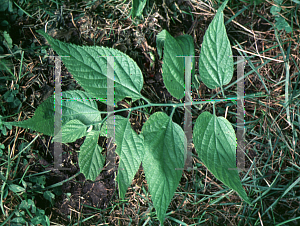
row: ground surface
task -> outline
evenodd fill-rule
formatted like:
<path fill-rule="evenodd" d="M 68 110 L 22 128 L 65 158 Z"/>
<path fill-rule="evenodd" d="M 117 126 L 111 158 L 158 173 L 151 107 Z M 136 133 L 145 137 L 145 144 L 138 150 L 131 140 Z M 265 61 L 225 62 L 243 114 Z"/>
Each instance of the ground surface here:
<path fill-rule="evenodd" d="M 225 21 L 232 20 L 226 27 L 235 56 L 243 54 L 249 59 L 245 67 L 245 95 L 258 94 L 257 97 L 245 100 L 246 142 L 246 168 L 251 170 L 241 173 L 241 178 L 247 177 L 243 184 L 250 198 L 255 201 L 252 208 L 242 202 L 235 192 L 228 194 L 229 190 L 209 172 L 197 157 L 194 149 L 193 164 L 199 168 L 194 171 L 184 171 L 181 181 L 167 212 L 165 225 L 282 225 L 300 225 L 299 146 L 300 110 L 299 106 L 300 30 L 299 24 L 300 6 L 293 1 L 283 1 L 281 13 L 288 23 L 293 25 L 293 34 L 283 30 L 274 31 L 275 17 L 270 12 L 271 7 L 278 1 L 230 1 L 224 12 Z M 2 41 L 6 30 L 11 37 L 13 48 L 2 47 L 5 58 L 1 58 L 0 95 L 1 116 L 7 116 L 6 121 L 23 120 L 30 118 L 38 106 L 52 94 L 54 89 L 53 70 L 54 61 L 44 59 L 42 53 L 53 54 L 42 37 L 35 30 L 47 28 L 47 32 L 53 37 L 65 42 L 90 46 L 96 45 L 115 48 L 127 54 L 137 62 L 143 73 L 144 79 L 143 95 L 153 103 L 180 102 L 169 94 L 163 83 L 162 74 L 162 62 L 158 57 L 156 46 L 156 35 L 165 28 L 174 37 L 184 34 L 190 34 L 194 40 L 196 56 L 200 53 L 203 36 L 219 5 L 217 1 L 148 1 L 142 17 L 136 18 L 129 16 L 131 5 L 129 1 L 108 1 L 102 0 L 89 3 L 77 1 L 65 1 L 59 5 L 52 1 L 16 1 L 11 12 L 7 9 L 1 16 L 1 33 Z M 2 214 L 0 222 L 6 225 L 23 225 L 18 222 L 19 204 L 24 200 L 32 199 L 38 209 L 44 210 L 52 225 L 159 225 L 151 200 L 143 171 L 141 167 L 126 195 L 126 200 L 119 200 L 115 182 L 116 171 L 102 171 L 95 182 L 87 181 L 81 173 L 78 164 L 78 151 L 85 138 L 63 146 L 63 165 L 71 170 L 46 170 L 53 162 L 53 145 L 49 136 L 41 135 L 32 143 L 30 147 L 18 155 L 38 134 L 34 131 L 14 127 L 1 134 L 0 142 L 4 145 L 1 152 L 1 174 L 12 183 L 26 188 L 26 192 L 18 195 L 8 188 L 1 177 L 2 195 Z M 226 113 L 228 121 L 235 123 L 236 104 L 218 103 L 217 114 L 223 117 Z M 66 68 L 62 65 L 62 91 L 81 89 Z M 193 98 L 197 99 L 210 98 L 214 96 L 221 97 L 219 90 L 210 90 L 202 83 L 193 93 Z M 146 114 L 137 111 L 130 119 L 133 128 L 138 134 L 146 120 Z M 178 108 L 174 115 L 173 120 L 183 127 L 184 110 Z M 285 95 L 289 95 L 292 125 L 288 124 L 285 105 Z M 193 108 L 193 118 L 205 110 L 212 112 L 212 106 L 206 103 L 201 109 Z M 140 105 L 138 101 L 129 106 L 123 103 L 131 100 L 126 98 L 116 109 L 132 107 Z M 7 57 L 18 48 L 23 49 L 24 56 Z M 24 213 L 23 217 L 28 223 L 38 213 Z M 170 115 L 170 109 L 159 107 L 152 107 L 152 112 L 163 111 Z M 225 88 L 225 94 L 236 93 L 236 86 Z M 98 142 L 106 152 L 106 138 L 100 138 Z M 286 56 L 290 60 L 288 65 L 282 63 Z M 99 104 L 99 110 L 106 110 L 105 104 Z M 290 82 L 287 87 L 285 80 L 288 75 Z M 46 191 L 51 191 L 52 198 L 46 195 Z M 235 71 L 232 83 L 237 79 Z M 4 70 L 3 65 L 7 66 L 10 70 Z M 151 54 L 155 56 L 155 62 L 151 58 Z M 127 116 L 127 112 L 122 112 L 122 116 Z"/>

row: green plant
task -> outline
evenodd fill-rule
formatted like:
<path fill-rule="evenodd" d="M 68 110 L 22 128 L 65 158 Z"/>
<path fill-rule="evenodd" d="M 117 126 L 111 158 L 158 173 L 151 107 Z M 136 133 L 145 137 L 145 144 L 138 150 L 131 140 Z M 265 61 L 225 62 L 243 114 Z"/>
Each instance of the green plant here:
<path fill-rule="evenodd" d="M 147 2 L 147 0 L 132 0 L 132 8 L 130 13 L 133 18 L 137 16 L 141 16 L 144 8 Z"/>
<path fill-rule="evenodd" d="M 35 206 L 34 199 L 30 198 L 26 198 L 26 200 L 22 200 L 15 211 L 13 212 L 12 219 L 10 222 L 11 225 L 22 225 L 27 224 L 38 225 L 40 224 L 44 226 L 49 226 L 50 222 L 49 218 L 45 215 L 45 211 Z M 8 186 L 10 191 L 11 191 L 17 195 L 19 195 L 25 192 L 25 191 L 24 187 L 15 184 L 11 184 Z M 45 197 L 45 194 L 51 193 L 50 191 L 46 191 L 47 192 L 43 192 Z"/>
<path fill-rule="evenodd" d="M 22 105 L 22 103 L 18 97 L 17 96 L 19 93 L 19 86 L 20 85 L 16 84 L 14 86 L 15 89 L 9 90 L 3 95 L 3 99 L 8 103 L 11 108 L 18 108 L 16 112 L 18 112 Z"/>
<path fill-rule="evenodd" d="M 2 121 L 3 116 L 0 115 L 0 130 L 3 135 L 6 135 L 7 131 L 6 129 L 12 130 L 10 129 L 12 129 L 11 125 L 7 124 L 6 125 L 4 121 Z M 1 154 L 0 156 L 1 158 Z"/>
<path fill-rule="evenodd" d="M 16 45 L 13 45 L 13 41 L 10 35 L 11 26 L 16 20 L 16 18 L 22 16 L 25 11 L 13 1 L 11 0 L 3 0 L 2 2 L 1 0 L 0 11 L 1 12 L 0 19 L 0 54 L 7 53 L 11 54 L 15 54 L 20 51 Z M 19 8 L 13 7 L 13 6 L 14 5 L 15 5 Z"/>
<path fill-rule="evenodd" d="M 275 22 L 275 27 L 279 30 L 286 29 L 284 30 L 288 33 L 292 32 L 292 28 L 291 27 L 285 19 L 284 17 L 279 14 L 280 13 L 282 9 L 281 6 L 283 2 L 282 0 L 275 0 L 275 2 L 277 5 L 278 6 L 273 5 L 270 10 L 271 13 L 274 17 L 275 15 L 276 24 Z"/>
<path fill-rule="evenodd" d="M 26 175 L 30 166 L 27 159 L 31 146 L 24 142 L 18 146 L 19 154 L 13 158 L 10 157 L 11 152 L 10 147 L 5 148 L 3 144 L 0 145 L 0 164 L 2 167 L 0 172 L 1 192 L 0 198 L 1 202 L 0 206 L 2 214 L 7 217 L 5 221 L 0 223 L 7 226 L 8 222 L 11 225 L 36 225 L 40 224 L 44 226 L 50 225 L 50 219 L 45 215 L 45 211 L 36 207 L 35 200 L 37 194 L 43 195 L 46 200 L 49 200 L 50 203 L 53 202 L 53 198 L 54 194 L 50 191 L 47 190 L 43 192 L 44 186 L 46 177 L 40 173 L 28 175 Z M 4 211 L 4 206 L 16 206 L 8 215 L 7 211 Z M 22 166 L 26 166 L 26 169 L 22 168 Z M 20 174 L 21 171 L 25 172 Z M 8 150 L 7 154 L 5 150 Z"/>
<path fill-rule="evenodd" d="M 115 70 L 115 103 L 127 97 L 133 100 L 143 99 L 149 104 L 128 109 L 134 110 L 151 106 L 174 106 L 170 116 L 162 112 L 157 112 L 151 115 L 143 126 L 142 131 L 139 135 L 132 129 L 128 118 L 115 115 L 115 141 L 117 145 L 116 153 L 120 156 L 119 169 L 117 179 L 120 198 L 124 199 L 126 191 L 142 162 L 152 200 L 160 223 L 164 222 L 165 214 L 181 178 L 182 170 L 175 170 L 183 167 L 186 159 L 185 145 L 187 141 L 184 132 L 180 126 L 172 121 L 172 117 L 176 108 L 185 104 L 153 104 L 140 94 L 143 84 L 143 76 L 138 66 L 133 60 L 123 53 L 112 48 L 78 46 L 61 42 L 54 39 L 42 31 L 37 31 L 45 37 L 57 54 L 71 56 L 61 59 L 70 72 L 85 91 L 70 91 L 62 92 L 63 101 L 62 106 L 62 143 L 73 142 L 82 137 L 87 136 L 80 149 L 79 164 L 81 171 L 87 179 L 94 180 L 100 173 L 105 161 L 101 147 L 97 144 L 99 136 L 106 136 L 106 120 L 109 114 L 98 110 L 96 102 L 87 100 L 94 98 L 104 98 L 107 93 L 107 58 L 97 56 L 116 56 L 114 66 L 110 65 Z M 193 141 L 199 157 L 209 170 L 221 181 L 230 188 L 236 191 L 244 201 L 251 203 L 241 184 L 237 170 L 229 170 L 229 168 L 236 168 L 236 138 L 233 127 L 228 120 L 222 117 L 217 117 L 215 113 L 204 112 L 197 118 L 193 133 Z M 206 86 L 212 89 L 228 84 L 231 80 L 233 75 L 233 62 L 231 49 L 224 25 L 223 13 L 227 0 L 218 11 L 205 34 L 199 61 L 201 79 Z M 170 94 L 177 98 L 184 98 L 184 58 L 175 55 L 195 55 L 191 36 L 185 35 L 174 38 L 166 31 L 162 31 L 157 37 L 157 47 L 160 58 L 164 47 L 163 74 L 164 83 Z M 8 123 L 7 124 L 31 129 L 54 137 L 54 96 L 51 96 L 38 107 L 33 117 L 25 121 Z M 198 82 L 194 69 L 195 63 L 193 59 L 191 71 L 194 85 Z M 193 102 L 194 106 L 205 102 Z M 104 119 L 100 116 L 104 113 L 108 114 Z M 47 194 L 49 199 L 53 198 L 52 194 Z M 59 137 L 55 136 L 54 141 Z"/>

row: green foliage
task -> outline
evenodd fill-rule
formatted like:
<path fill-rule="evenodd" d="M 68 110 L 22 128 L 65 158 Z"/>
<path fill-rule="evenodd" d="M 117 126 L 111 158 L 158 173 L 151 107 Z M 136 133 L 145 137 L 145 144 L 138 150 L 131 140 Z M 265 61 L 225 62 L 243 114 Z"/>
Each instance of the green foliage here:
<path fill-rule="evenodd" d="M 136 17 L 141 16 L 144 8 L 147 2 L 147 0 L 132 0 L 132 6 L 131 13 L 130 13 L 133 18 Z"/>
<path fill-rule="evenodd" d="M 6 129 L 7 129 L 11 130 L 12 128 L 13 127 L 6 122 L 2 121 L 2 117 L 0 114 L 0 130 L 3 135 L 6 135 L 7 131 Z"/>
<path fill-rule="evenodd" d="M 49 218 L 45 215 L 45 211 L 40 209 L 35 206 L 35 198 L 37 193 L 42 194 L 49 203 L 53 204 L 55 195 L 50 191 L 45 191 L 42 193 L 40 191 L 45 188 L 46 181 L 46 177 L 43 175 L 26 175 L 26 169 L 24 175 L 20 174 L 20 177 L 17 176 L 16 171 L 23 172 L 20 165 L 29 166 L 27 159 L 29 155 L 30 146 L 25 149 L 25 146 L 27 146 L 26 142 L 20 144 L 17 148 L 20 155 L 16 161 L 10 157 L 10 151 L 6 152 L 4 145 L 0 145 L 1 153 L 0 164 L 5 168 L 0 172 L 1 190 L 0 195 L 1 202 L 0 207 L 4 217 L 7 213 L 4 209 L 4 205 L 7 205 L 7 201 L 11 202 L 12 199 L 18 202 L 17 207 L 11 214 L 7 219 L 10 221 L 0 225 L 37 225 L 50 226 L 50 222 Z M 15 169 L 15 171 L 11 171 L 11 169 Z M 4 150 L 2 153 L 2 148 Z M 19 163 L 23 162 L 23 164 Z"/>
<path fill-rule="evenodd" d="M 233 74 L 233 63 L 232 52 L 228 37 L 226 31 L 224 23 L 223 12 L 221 8 L 219 8 L 213 20 L 209 26 L 204 36 L 199 60 L 199 67 L 200 77 L 203 82 L 208 88 L 213 89 L 227 85 L 231 81 Z"/>
<path fill-rule="evenodd" d="M 143 135 L 144 139 L 145 154 L 142 162 L 146 178 L 154 206 L 156 209 L 158 218 L 162 224 L 164 220 L 165 214 L 180 180 L 182 173 L 182 169 L 184 166 L 186 155 L 184 145 L 186 142 L 186 138 L 184 132 L 180 126 L 172 121 L 172 118 L 161 112 L 157 112 L 150 116 L 150 117 L 144 125 L 141 134 Z"/>
<path fill-rule="evenodd" d="M 18 185 L 12 184 L 10 184 L 9 187 L 10 190 L 15 193 L 21 193 L 25 191 L 24 187 Z"/>
<path fill-rule="evenodd" d="M 284 30 L 288 33 L 292 32 L 292 28 L 291 27 L 283 17 L 279 14 L 281 11 L 281 6 L 283 2 L 283 0 L 275 0 L 276 6 L 274 4 L 271 8 L 270 11 L 273 16 L 275 16 L 275 22 L 276 20 L 275 27 L 279 30 L 286 29 Z"/>
<path fill-rule="evenodd" d="M 50 222 L 49 218 L 45 215 L 45 211 L 40 209 L 36 207 L 33 200 L 31 199 L 26 200 L 22 200 L 22 201 L 18 208 L 19 210 L 20 211 L 15 213 L 16 217 L 15 217 L 10 221 L 11 225 L 24 225 L 29 221 L 27 220 L 26 219 L 26 214 L 24 213 L 28 212 L 34 215 L 30 220 L 29 222 L 34 225 L 37 225 L 50 226 Z M 51 193 L 50 191 L 46 191 L 43 195 Z"/>
<path fill-rule="evenodd" d="M 8 90 L 3 96 L 4 102 L 5 100 L 8 104 L 10 108 L 15 108 L 13 109 L 17 108 L 19 109 L 21 107 L 22 103 L 18 97 L 17 96 L 19 93 L 19 86 L 20 85 L 16 84 L 14 85 L 14 89 Z"/>
<path fill-rule="evenodd" d="M 62 98 L 67 100 L 62 101 L 62 127 L 65 128 L 62 132 L 62 143 L 73 142 L 75 138 L 81 138 L 87 134 L 83 132 L 79 133 L 80 128 L 76 128 L 78 133 L 71 134 L 74 130 L 70 129 L 71 125 L 75 121 L 70 121 L 77 119 L 82 123 L 87 126 L 95 122 L 101 121 L 101 117 L 96 102 L 89 100 L 93 97 L 91 95 L 85 92 L 76 90 L 78 91 L 70 91 L 62 92 Z M 34 115 L 31 119 L 24 121 L 9 123 L 6 124 L 11 124 L 22 127 L 27 128 L 38 131 L 46 135 L 53 136 L 54 134 L 54 116 L 55 112 L 54 107 L 54 94 L 41 104 L 37 109 Z M 68 121 L 69 123 L 65 125 Z"/>
<path fill-rule="evenodd" d="M 0 4 L 0 12 L 3 12 L 7 10 L 10 12 L 13 12 L 13 1 L 9 0 L 3 0 L 2 4 Z"/>
<path fill-rule="evenodd" d="M 85 136 L 86 136 L 87 132 L 85 124 L 84 124 L 79 120 L 75 119 L 67 122 L 61 129 L 61 139 L 59 139 L 59 137 L 60 133 L 53 137 L 53 141 L 56 142 L 62 141 L 60 142 L 65 143 L 69 142 L 70 143 L 76 141 L 76 140 Z"/>
<path fill-rule="evenodd" d="M 288 33 L 292 32 L 292 28 L 291 27 L 284 18 L 280 16 L 281 17 L 277 17 L 275 18 L 276 22 L 275 25 L 278 30 L 283 30 L 284 28 L 287 33 Z"/>
<path fill-rule="evenodd" d="M 250 202 L 241 184 L 236 166 L 236 148 L 237 144 L 234 130 L 232 126 L 225 118 L 210 114 L 209 112 L 204 112 L 197 118 L 193 133 L 193 141 L 199 157 L 207 167 L 214 175 L 218 179 L 226 185 L 237 192 L 246 202 L 250 204 Z"/>
<path fill-rule="evenodd" d="M 41 34 L 46 38 L 48 42 L 58 55 L 63 56 L 71 56 L 69 57 L 63 57 L 62 60 L 65 65 L 76 80 L 84 89 L 87 92 L 94 98 L 105 97 L 107 93 L 107 56 L 119 56 L 114 58 L 114 65 L 109 66 L 114 69 L 115 83 L 114 91 L 115 89 L 115 101 L 118 102 L 127 97 L 132 98 L 134 101 L 142 97 L 140 93 L 143 85 L 143 77 L 140 69 L 132 59 L 120 51 L 110 48 L 95 46 L 96 47 L 82 46 L 78 46 L 61 42 L 52 38 L 52 37 L 40 30 L 37 32 Z"/>
<path fill-rule="evenodd" d="M 51 203 L 52 206 L 54 204 L 55 196 L 51 191 L 46 191 L 43 193 L 43 197 Z"/>
<path fill-rule="evenodd" d="M 103 167 L 104 163 L 104 158 L 101 153 L 102 152 L 102 148 L 98 145 L 98 138 L 100 134 L 100 131 L 96 131 L 92 130 L 92 131 L 88 133 L 84 142 L 80 148 L 80 153 L 78 161 L 79 161 L 79 166 L 81 170 L 81 172 L 85 175 L 86 179 L 89 179 L 94 181 L 96 178 L 100 173 Z"/>
<path fill-rule="evenodd" d="M 23 210 L 29 211 L 33 214 L 35 214 L 35 216 L 30 220 L 33 225 L 37 225 L 42 224 L 40 225 L 46 226 L 50 225 L 50 221 L 48 217 L 45 214 L 44 210 L 42 210 L 36 207 L 33 200 L 31 200 L 33 199 L 23 200 L 19 206 L 19 211 L 25 211 Z M 20 218 L 18 219 L 24 222 L 22 223 L 26 223 L 22 217 L 22 220 Z"/>
<path fill-rule="evenodd" d="M 106 136 L 106 120 L 102 120 L 95 101 L 85 101 L 91 98 L 103 98 L 107 96 L 107 56 L 123 56 L 114 58 L 116 64 L 108 66 L 115 69 L 115 103 L 129 96 L 134 101 L 143 97 L 140 92 L 143 84 L 143 78 L 140 70 L 135 62 L 129 57 L 121 52 L 111 48 L 78 46 L 57 41 L 43 32 L 39 31 L 45 38 L 58 55 L 69 56 L 61 58 L 65 65 L 85 91 L 72 91 L 62 92 L 63 98 L 72 99 L 76 97 L 76 101 L 62 101 L 62 143 L 72 142 L 79 138 L 87 136 L 80 149 L 79 164 L 81 171 L 87 179 L 94 180 L 102 170 L 105 160 L 98 142 L 98 136 Z M 119 169 L 117 179 L 120 198 L 125 198 L 125 193 L 140 165 L 142 163 L 151 196 L 159 221 L 163 224 L 166 212 L 181 178 L 186 156 L 185 147 L 187 143 L 184 132 L 180 126 L 172 121 L 173 111 L 170 117 L 162 112 L 157 112 L 150 116 L 143 126 L 142 131 L 139 135 L 131 128 L 129 120 L 120 116 L 115 115 L 115 142 L 117 146 L 116 153 L 120 156 Z M 236 137 L 231 124 L 224 118 L 204 112 L 198 118 L 194 127 L 194 145 L 201 160 L 214 175 L 227 186 L 237 192 L 246 202 L 251 203 L 239 179 L 238 171 L 228 168 L 236 168 L 235 159 Z M 199 61 L 200 75 L 204 84 L 213 89 L 228 84 L 233 76 L 233 62 L 231 49 L 224 25 L 223 10 L 227 2 L 225 0 L 205 34 Z M 182 98 L 184 94 L 184 58 L 175 56 L 189 55 L 194 56 L 193 40 L 190 36 L 185 35 L 174 38 L 164 29 L 157 37 L 157 47 L 160 58 L 162 55 L 162 48 L 164 48 L 163 64 L 163 79 L 168 90 L 175 98 Z M 14 122 L 9 124 L 32 129 L 53 136 L 54 132 L 54 97 L 52 96 L 39 106 L 32 118 L 22 122 Z M 53 200 L 53 194 L 44 194 L 49 201 Z M 192 74 L 194 78 L 194 60 L 192 65 Z M 56 136 L 55 140 L 61 138 Z"/>
<path fill-rule="evenodd" d="M 116 180 L 117 180 L 119 187 L 119 194 L 120 198 L 124 199 L 127 189 L 130 185 L 135 175 L 138 170 L 143 158 L 144 154 L 144 143 L 142 135 L 137 135 L 135 131 L 131 127 L 130 122 L 126 119 L 116 114 L 115 119 L 115 130 L 119 132 L 115 134 L 115 141 L 117 145 L 116 152 L 120 157 L 118 173 Z"/>
<path fill-rule="evenodd" d="M 13 47 L 12 42 L 12 40 L 9 34 L 5 31 L 4 30 L 3 35 L 5 42 L 5 44 L 10 48 L 12 48 Z"/>
<path fill-rule="evenodd" d="M 188 35 L 184 35 L 173 38 L 166 30 L 162 30 L 157 36 L 157 47 L 160 58 L 162 57 L 162 47 L 164 47 L 163 69 L 163 80 L 166 87 L 170 94 L 178 99 L 184 98 L 185 84 L 185 80 L 184 71 L 185 61 L 183 56 L 188 56 L 186 55 L 192 56 L 192 77 L 194 77 L 195 69 L 195 61 L 194 56 L 195 54 L 194 49 L 194 45 L 192 37 Z"/>
<path fill-rule="evenodd" d="M 21 8 L 12 7 L 17 4 L 11 0 L 1 0 L 0 9 L 0 28 L 1 26 L 0 34 L 0 54 L 8 53 L 9 54 L 13 53 L 18 51 L 18 47 L 15 45 L 13 45 L 13 41 L 11 37 L 12 33 L 10 32 L 11 28 L 11 25 L 15 23 L 16 21 L 17 15 L 22 16 L 23 12 Z M 1 59 L 5 56 L 0 56 Z"/>

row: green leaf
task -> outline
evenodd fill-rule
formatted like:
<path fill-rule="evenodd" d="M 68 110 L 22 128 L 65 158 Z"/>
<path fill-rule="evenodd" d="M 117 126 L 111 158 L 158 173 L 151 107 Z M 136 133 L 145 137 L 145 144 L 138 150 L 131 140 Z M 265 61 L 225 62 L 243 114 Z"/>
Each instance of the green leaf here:
<path fill-rule="evenodd" d="M 227 36 L 226 30 L 224 24 L 223 11 L 227 2 L 226 0 L 218 10 L 213 20 L 209 26 L 204 36 L 200 56 L 199 63 L 199 67 L 200 77 L 203 82 L 208 88 L 213 89 L 220 87 L 227 84 L 231 81 L 233 74 L 234 69 L 233 66 L 233 61 L 232 52 L 229 40 Z"/>
<path fill-rule="evenodd" d="M 183 35 L 175 38 L 176 40 L 180 46 L 183 52 L 183 56 L 195 56 L 194 42 L 192 37 L 189 35 Z M 199 85 L 200 85 L 198 81 L 196 80 L 195 75 L 195 57 L 192 57 L 192 72 L 191 70 L 192 81 L 195 87 L 198 89 Z M 182 58 L 184 64 L 184 58 Z M 179 59 L 180 61 L 181 59 L 181 58 Z"/>
<path fill-rule="evenodd" d="M 10 103 L 15 101 L 15 96 L 13 92 L 9 90 L 3 95 L 3 97 L 5 101 Z"/>
<path fill-rule="evenodd" d="M 182 50 L 176 39 L 171 36 L 166 30 L 164 30 L 160 33 L 165 33 L 166 38 L 164 44 L 164 53 L 162 69 L 163 73 L 162 72 L 163 80 L 163 81 L 166 87 L 170 94 L 178 99 L 180 99 L 185 96 L 184 95 L 184 67 L 183 58 L 176 56 L 182 56 L 183 54 Z"/>
<path fill-rule="evenodd" d="M 136 133 L 131 127 L 130 123 L 128 119 L 118 115 L 115 115 L 115 141 L 117 145 L 116 152 L 120 156 L 118 174 L 116 179 L 118 183 L 119 189 L 119 194 L 120 198 L 124 199 L 127 189 L 130 185 L 133 179 L 141 164 L 143 156 L 144 156 L 143 137 L 136 134 Z"/>
<path fill-rule="evenodd" d="M 277 5 L 273 5 L 270 10 L 271 14 L 274 15 L 278 14 L 281 10 L 281 7 L 283 0 L 276 0 L 273 2 Z"/>
<path fill-rule="evenodd" d="M 180 126 L 172 121 L 172 119 L 163 112 L 157 112 L 151 115 L 142 128 L 142 134 L 144 138 L 144 142 L 145 154 L 142 163 L 152 199 L 158 218 L 162 226 L 164 220 L 166 211 L 170 202 L 179 183 L 182 174 L 182 170 L 174 170 L 176 169 L 184 167 L 186 156 L 184 145 L 187 141 L 184 132 Z"/>
<path fill-rule="evenodd" d="M 250 201 L 240 181 L 238 171 L 236 170 L 228 170 L 231 169 L 236 168 L 236 148 L 237 144 L 236 139 L 235 132 L 232 126 L 225 118 L 221 117 L 217 117 L 213 115 L 208 112 L 203 112 L 197 119 L 194 127 L 193 136 L 193 141 L 196 150 L 201 160 L 204 164 L 211 172 L 216 178 L 222 182 L 227 186 L 237 192 L 243 200 L 250 204 Z"/>
<path fill-rule="evenodd" d="M 162 49 L 164 46 L 164 45 L 168 32 L 165 30 L 161 31 L 156 37 L 156 43 L 158 55 L 159 55 L 159 59 L 163 58 L 162 57 Z"/>
<path fill-rule="evenodd" d="M 9 8 L 10 0 L 3 0 L 2 3 L 1 5 L 0 3 L 0 12 L 4 12 L 5 10 Z"/>
<path fill-rule="evenodd" d="M 7 32 L 8 31 L 4 31 L 3 34 L 3 36 L 8 47 L 11 48 L 14 46 L 12 44 L 13 42 L 10 36 Z"/>
<path fill-rule="evenodd" d="M 165 30 L 164 30 L 157 35 L 157 40 L 158 52 L 161 58 L 162 52 L 162 47 L 164 47 L 164 55 L 162 71 L 163 79 L 165 85 L 170 94 L 178 99 L 184 98 L 185 84 L 185 76 L 184 71 L 185 61 L 184 57 L 179 57 L 182 56 L 190 55 L 194 56 L 194 46 L 192 37 L 188 35 L 185 35 L 174 38 Z M 192 77 L 194 73 L 195 62 L 193 62 Z"/>
<path fill-rule="evenodd" d="M 105 159 L 101 153 L 102 152 L 102 148 L 98 145 L 98 138 L 100 134 L 100 131 L 98 131 L 92 130 L 92 131 L 88 133 L 84 142 L 80 148 L 80 152 L 78 161 L 79 163 L 80 170 L 84 175 L 87 179 L 94 181 L 96 178 L 100 173 L 103 168 L 105 160 Z"/>
<path fill-rule="evenodd" d="M 19 209 L 22 210 L 22 209 L 27 210 L 25 209 L 30 210 L 31 207 L 31 212 L 34 213 L 36 212 L 36 207 L 34 202 L 30 199 L 29 198 L 26 202 L 26 200 L 22 200 L 21 204 L 19 205 Z"/>
<path fill-rule="evenodd" d="M 62 127 L 70 120 L 76 119 L 87 125 L 91 124 L 95 122 L 101 121 L 101 117 L 96 101 L 91 101 L 88 99 L 92 98 L 89 94 L 83 91 L 66 91 L 62 93 L 62 98 L 67 100 L 62 100 Z M 54 134 L 54 113 L 55 115 L 54 106 L 54 94 L 45 101 L 37 108 L 33 117 L 27 120 L 18 122 L 8 122 L 5 124 L 12 125 L 27 128 L 37 131 L 46 135 L 53 136 Z M 63 141 L 67 143 L 70 142 L 67 138 Z"/>
<path fill-rule="evenodd" d="M 281 11 L 281 7 L 273 5 L 270 10 L 270 13 L 273 15 L 277 15 L 279 11 L 280 12 Z"/>
<path fill-rule="evenodd" d="M 286 29 L 284 30 L 288 33 L 292 32 L 292 29 L 285 19 L 282 17 L 280 16 L 275 18 L 276 22 L 275 25 L 278 30 Z"/>
<path fill-rule="evenodd" d="M 47 200 L 52 204 L 53 204 L 55 199 L 55 195 L 50 191 L 46 191 L 43 193 L 43 197 Z"/>
<path fill-rule="evenodd" d="M 10 221 L 10 225 L 17 226 L 26 225 L 26 220 L 22 217 L 15 217 Z"/>
<path fill-rule="evenodd" d="M 9 187 L 10 190 L 15 193 L 24 192 L 25 192 L 25 188 L 18 185 L 12 184 L 10 184 Z"/>
<path fill-rule="evenodd" d="M 131 12 L 132 18 L 133 18 L 137 16 L 141 16 L 144 8 L 147 1 L 148 0 L 132 0 L 132 7 Z"/>
<path fill-rule="evenodd" d="M 82 87 L 95 98 L 106 98 L 107 94 L 107 56 L 116 56 L 114 59 L 114 65 L 110 65 L 114 69 L 115 83 L 115 103 L 120 101 L 126 97 L 132 98 L 134 101 L 142 97 L 140 93 L 143 85 L 143 77 L 140 69 L 134 61 L 127 55 L 117 50 L 110 48 L 95 46 L 79 46 L 58 41 L 42 31 L 40 30 L 37 32 L 45 37 L 55 52 L 61 56 L 71 56 L 61 58 L 68 70 Z"/>
<path fill-rule="evenodd" d="M 107 137 L 107 121 L 104 121 L 100 130 L 100 136 Z"/>
<path fill-rule="evenodd" d="M 182 50 L 183 56 L 195 56 L 194 42 L 192 37 L 189 35 L 181 35 L 183 36 L 179 36 L 175 37 L 175 39 L 180 46 Z M 195 72 L 195 59 L 196 58 L 192 57 L 192 76 Z M 183 64 L 184 62 L 184 58 L 182 58 L 183 60 Z"/>
<path fill-rule="evenodd" d="M 85 124 L 84 124 L 80 121 L 76 119 L 75 120 L 71 120 L 64 125 L 61 130 L 61 139 L 58 139 L 58 135 L 54 136 L 53 141 L 56 142 L 60 141 L 62 143 L 71 143 L 82 137 L 86 136 L 87 132 L 87 128 Z"/>
<path fill-rule="evenodd" d="M 54 107 L 53 100 L 54 102 L 54 97 L 50 97 L 40 105 L 37 108 L 33 117 L 29 119 L 24 121 L 14 122 L 8 122 L 5 124 L 31 129 L 37 131 L 46 135 L 53 136 L 54 134 Z"/>
<path fill-rule="evenodd" d="M 292 32 L 292 28 L 291 27 L 288 23 L 279 13 L 281 10 L 281 6 L 283 1 L 281 0 L 275 0 L 275 4 L 277 4 L 278 5 L 273 5 L 270 10 L 270 11 L 273 16 L 275 16 L 276 24 L 275 22 L 275 27 L 279 30 L 286 29 L 284 30 L 288 33 Z"/>

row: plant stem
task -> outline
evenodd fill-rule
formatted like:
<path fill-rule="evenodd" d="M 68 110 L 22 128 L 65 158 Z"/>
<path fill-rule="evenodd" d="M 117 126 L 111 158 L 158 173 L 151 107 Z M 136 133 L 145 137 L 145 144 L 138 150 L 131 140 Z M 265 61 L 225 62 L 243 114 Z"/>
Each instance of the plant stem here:
<path fill-rule="evenodd" d="M 88 128 L 91 125 L 96 125 L 105 121 L 111 114 L 120 112 L 125 111 L 132 111 L 143 108 L 150 107 L 164 107 L 171 106 L 175 108 L 185 106 L 196 105 L 200 105 L 210 103 L 221 102 L 225 101 L 229 101 L 233 99 L 238 99 L 236 98 L 229 98 L 227 99 L 219 99 L 211 100 L 195 101 L 184 103 L 168 103 L 164 104 L 160 103 L 151 103 L 144 105 L 131 108 L 128 108 L 116 110 L 111 112 L 101 111 L 100 110 L 100 114 L 107 114 L 107 115 L 102 121 L 93 123 L 94 124 L 87 125 Z"/>
<path fill-rule="evenodd" d="M 210 103 L 221 102 L 225 101 L 229 101 L 233 99 L 238 99 L 236 98 L 231 98 L 229 99 L 220 99 L 212 100 L 198 101 L 194 101 L 186 103 L 168 103 L 164 104 L 160 103 L 151 103 L 144 105 L 131 108 L 126 108 L 118 110 L 112 111 L 115 113 L 116 113 L 124 111 L 131 111 L 143 108 L 150 107 L 163 107 L 174 106 L 178 107 L 194 105 L 198 105 Z M 109 112 L 104 111 L 100 111 L 101 114 L 106 114 Z M 111 111 L 110 115 L 112 113 Z"/>
<path fill-rule="evenodd" d="M 173 116 L 173 115 L 176 109 L 176 106 L 173 106 L 172 112 L 171 112 L 170 117 L 172 120 Z"/>
<path fill-rule="evenodd" d="M 221 90 L 223 97 L 227 98 L 226 97 L 224 94 L 223 87 L 221 85 Z"/>
<path fill-rule="evenodd" d="M 143 97 L 141 98 L 144 100 L 149 104 L 151 104 L 151 103 L 147 98 Z"/>

